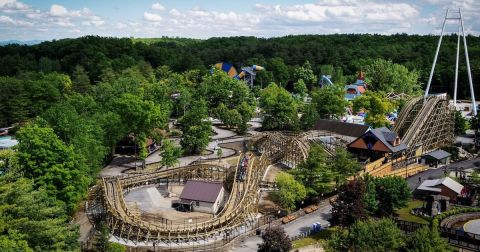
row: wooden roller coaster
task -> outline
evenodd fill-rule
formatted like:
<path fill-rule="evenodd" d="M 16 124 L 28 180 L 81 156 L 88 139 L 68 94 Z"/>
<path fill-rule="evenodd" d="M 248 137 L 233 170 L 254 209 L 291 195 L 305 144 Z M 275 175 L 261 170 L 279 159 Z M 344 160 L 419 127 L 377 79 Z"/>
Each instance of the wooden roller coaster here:
<path fill-rule="evenodd" d="M 135 215 L 127 208 L 123 196 L 127 189 L 147 184 L 159 183 L 168 179 L 176 180 L 201 179 L 224 180 L 227 173 L 225 167 L 212 164 L 193 165 L 172 169 L 148 173 L 127 175 L 117 177 L 103 178 L 103 189 L 107 223 L 113 234 L 124 239 L 136 242 L 141 241 L 159 241 L 170 242 L 174 240 L 177 242 L 208 238 L 217 235 L 223 231 L 227 231 L 247 221 L 253 222 L 255 216 L 258 197 L 257 192 L 261 176 L 266 166 L 265 158 L 254 156 L 250 153 L 245 154 L 252 156 L 246 176 L 244 181 L 234 180 L 228 201 L 221 212 L 207 221 L 199 223 L 174 224 L 168 223 L 154 223 L 145 221 Z"/>
<path fill-rule="evenodd" d="M 102 178 L 102 187 L 96 193 L 95 202 L 89 204 L 96 213 L 103 212 L 103 217 L 106 221 L 113 235 L 126 241 L 136 242 L 163 242 L 167 244 L 203 240 L 229 233 L 243 225 L 254 225 L 258 211 L 259 193 L 262 178 L 268 166 L 273 163 L 283 162 L 294 166 L 307 158 L 310 144 L 307 135 L 284 134 L 278 133 L 261 134 L 253 138 L 249 144 L 257 151 L 245 153 L 241 155 L 234 170 L 214 164 L 208 163 L 196 164 L 182 167 L 151 172 L 140 172 L 111 177 Z M 234 172 L 234 177 L 228 199 L 221 211 L 210 219 L 202 222 L 177 224 L 170 222 L 153 222 L 144 220 L 125 204 L 124 194 L 131 189 L 139 186 L 175 182 L 182 182 L 199 179 L 217 181 L 225 181 L 229 172 Z M 246 156 L 250 157 L 246 171 L 240 162 Z M 103 202 L 101 204 L 95 203 L 99 201 Z"/>
<path fill-rule="evenodd" d="M 450 105 L 446 96 L 438 95 L 431 95 L 425 98 L 421 97 L 416 97 L 411 99 L 406 103 L 399 116 L 393 129 L 401 138 L 408 147 L 407 157 L 414 157 L 435 149 L 450 145 L 454 140 L 454 130 L 453 109 Z"/>
<path fill-rule="evenodd" d="M 308 154 L 311 144 L 318 144 L 323 147 L 328 156 L 334 156 L 334 149 L 337 147 L 346 147 L 347 143 L 344 139 L 337 137 L 336 136 L 334 141 L 329 141 L 329 143 L 324 143 L 319 140 L 323 137 L 329 137 L 336 134 L 323 131 L 308 131 L 300 134 L 296 134 L 287 132 L 276 132 L 260 133 L 253 137 L 251 143 L 254 150 L 266 155 L 275 163 L 281 163 L 291 168 L 293 168 L 308 157 Z"/>

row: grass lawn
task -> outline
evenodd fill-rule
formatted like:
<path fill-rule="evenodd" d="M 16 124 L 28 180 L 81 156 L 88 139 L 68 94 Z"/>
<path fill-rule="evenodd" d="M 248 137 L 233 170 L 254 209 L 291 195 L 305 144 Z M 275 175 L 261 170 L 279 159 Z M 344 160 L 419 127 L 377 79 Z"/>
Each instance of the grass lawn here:
<path fill-rule="evenodd" d="M 331 237 L 331 236 L 335 230 L 334 228 L 329 228 L 321 231 L 315 234 L 292 242 L 293 249 L 297 249 L 303 247 L 316 244 L 319 243 L 323 245 L 324 243 L 325 245 L 326 240 Z"/>
<path fill-rule="evenodd" d="M 398 215 L 398 219 L 423 224 L 429 224 L 428 220 L 425 219 L 421 217 L 410 214 L 410 211 L 415 208 L 423 206 L 423 201 L 417 200 L 410 200 L 407 206 L 403 208 L 397 210 L 396 212 Z"/>

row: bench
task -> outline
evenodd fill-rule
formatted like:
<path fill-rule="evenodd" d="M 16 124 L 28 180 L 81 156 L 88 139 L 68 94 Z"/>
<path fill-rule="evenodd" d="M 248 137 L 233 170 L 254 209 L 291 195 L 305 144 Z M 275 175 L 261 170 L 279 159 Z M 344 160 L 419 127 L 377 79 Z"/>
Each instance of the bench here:
<path fill-rule="evenodd" d="M 304 209 L 304 212 L 307 214 L 311 213 L 319 209 L 319 207 L 315 205 L 311 205 L 313 206 L 310 206 Z"/>
<path fill-rule="evenodd" d="M 296 217 L 292 215 L 288 215 L 282 218 L 282 223 L 285 224 L 286 224 L 296 219 Z"/>

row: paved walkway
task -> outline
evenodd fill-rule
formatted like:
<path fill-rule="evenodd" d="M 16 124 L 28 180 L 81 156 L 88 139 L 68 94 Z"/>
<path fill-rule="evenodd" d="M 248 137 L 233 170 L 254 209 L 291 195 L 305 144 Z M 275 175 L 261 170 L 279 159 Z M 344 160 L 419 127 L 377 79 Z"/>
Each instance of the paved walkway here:
<path fill-rule="evenodd" d="M 187 156 L 179 158 L 176 167 L 185 166 L 195 161 L 202 159 L 211 159 L 218 158 L 217 152 L 219 147 L 222 149 L 222 158 L 231 156 L 235 154 L 235 150 L 219 146 L 221 144 L 237 142 L 241 142 L 249 138 L 244 136 L 239 136 L 233 131 L 220 128 L 212 124 L 212 128 L 215 133 L 205 150 L 211 153 L 204 155 L 197 155 Z M 100 177 L 121 175 L 125 171 L 135 167 L 135 163 L 131 157 L 115 157 L 113 161 L 100 172 Z M 246 133 L 253 134 L 259 133 L 256 129 L 261 128 L 261 122 L 259 118 L 255 118 L 249 123 L 251 126 Z M 146 164 L 159 163 L 161 158 L 159 149 L 148 156 L 145 160 Z M 180 144 L 180 138 L 171 138 L 176 145 Z M 136 164 L 138 167 L 142 165 L 141 161 L 137 160 Z"/>
<path fill-rule="evenodd" d="M 332 207 L 328 204 L 327 206 L 322 207 L 314 213 L 308 214 L 301 217 L 287 224 L 283 225 L 285 232 L 290 236 L 288 237 L 293 237 L 298 235 L 309 230 L 313 223 L 320 222 L 322 226 L 329 224 L 329 220 L 331 217 L 331 211 Z M 247 238 L 242 242 L 237 245 L 233 251 L 240 252 L 244 252 L 255 251 L 258 249 L 258 245 L 262 242 L 261 236 L 252 236 Z M 318 251 L 316 250 L 307 250 L 310 251 Z"/>

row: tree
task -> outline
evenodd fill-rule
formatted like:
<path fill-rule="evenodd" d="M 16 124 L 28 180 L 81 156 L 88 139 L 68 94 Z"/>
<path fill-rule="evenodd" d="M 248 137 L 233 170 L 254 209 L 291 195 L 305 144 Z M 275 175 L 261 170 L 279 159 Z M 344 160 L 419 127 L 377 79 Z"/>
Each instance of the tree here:
<path fill-rule="evenodd" d="M 328 247 L 335 251 L 371 251 L 375 252 L 388 251 L 398 251 L 405 247 L 405 236 L 402 232 L 391 219 L 385 219 L 375 220 L 369 219 L 365 221 L 358 221 L 350 227 L 348 231 L 343 232 L 341 231 L 336 233 L 328 242 Z"/>
<path fill-rule="evenodd" d="M 60 72 L 61 68 L 60 64 L 58 60 L 53 60 L 47 57 L 41 57 L 38 62 L 38 71 L 41 72 L 46 73 L 55 72 Z"/>
<path fill-rule="evenodd" d="M 242 127 L 243 121 L 242 115 L 239 113 L 237 109 L 229 109 L 222 103 L 215 109 L 214 113 L 218 119 L 220 119 L 228 128 L 237 127 Z"/>
<path fill-rule="evenodd" d="M 306 85 L 310 90 L 315 86 L 317 81 L 317 77 L 314 73 L 310 63 L 307 59 L 301 67 L 297 67 L 294 71 L 294 76 L 296 83 L 300 79 L 304 81 Z"/>
<path fill-rule="evenodd" d="M 352 225 L 355 221 L 359 220 L 363 220 L 367 217 L 367 213 L 365 209 L 365 204 L 363 199 L 365 194 L 365 185 L 362 179 L 354 179 L 344 184 L 339 188 L 338 195 L 336 199 L 332 204 L 332 217 L 331 222 L 337 225 L 345 227 Z"/>
<path fill-rule="evenodd" d="M 1 251 L 73 251 L 78 249 L 78 227 L 70 226 L 68 222 L 70 218 L 66 212 L 64 204 L 53 197 L 43 188 L 36 189 L 31 179 L 24 178 L 20 178 L 11 182 L 3 178 L 0 181 L 0 245 Z M 12 246 L 4 250 L 4 246 Z"/>
<path fill-rule="evenodd" d="M 419 73 L 416 71 L 410 71 L 404 66 L 399 64 L 395 64 L 388 60 L 380 59 L 376 59 L 365 67 L 365 73 L 369 84 L 372 89 L 378 91 L 390 92 L 403 93 L 411 95 L 418 94 L 421 87 L 418 81 L 419 77 Z"/>
<path fill-rule="evenodd" d="M 80 65 L 77 65 L 72 75 L 73 89 L 75 91 L 79 93 L 84 93 L 88 91 L 90 87 L 90 80 L 87 73 L 84 68 Z"/>
<path fill-rule="evenodd" d="M 377 213 L 379 204 L 377 200 L 375 178 L 367 174 L 365 175 L 364 175 L 363 179 L 365 183 L 365 194 L 363 198 L 363 200 L 365 204 L 366 211 L 367 211 L 369 215 L 373 215 Z"/>
<path fill-rule="evenodd" d="M 270 227 L 265 230 L 262 236 L 263 243 L 259 244 L 258 252 L 287 252 L 291 250 L 292 246 L 291 242 L 288 236 L 282 227 Z"/>
<path fill-rule="evenodd" d="M 126 246 L 118 243 L 113 242 L 109 242 L 107 246 L 106 252 L 123 252 L 127 251 L 127 250 Z"/>
<path fill-rule="evenodd" d="M 20 122 L 28 118 L 28 117 L 31 112 L 29 107 L 32 101 L 29 97 L 25 86 L 25 82 L 20 80 L 16 78 L 8 77 L 0 77 L 0 100 L 3 102 L 0 102 L 0 127 L 7 127 L 12 125 L 12 124 Z"/>
<path fill-rule="evenodd" d="M 272 72 L 276 83 L 279 83 L 280 86 L 285 87 L 290 77 L 289 74 L 289 70 L 287 65 L 285 64 L 283 59 L 279 57 L 275 57 L 270 59 L 267 63 L 266 67 L 268 71 Z"/>
<path fill-rule="evenodd" d="M 386 99 L 385 93 L 379 92 L 367 91 L 362 95 L 356 97 L 353 101 L 353 111 L 357 112 L 363 109 L 367 114 L 365 121 L 366 123 L 374 128 L 382 127 L 391 125 L 386 116 L 387 114 L 393 112 L 395 109 L 395 104 Z"/>
<path fill-rule="evenodd" d="M 454 110 L 453 115 L 454 113 L 454 131 L 456 135 L 463 135 L 467 132 L 465 131 L 470 128 L 469 121 L 464 117 L 463 116 L 461 112 L 457 110 Z"/>
<path fill-rule="evenodd" d="M 30 110 L 32 115 L 36 116 L 47 110 L 51 106 L 61 100 L 63 97 L 62 95 L 71 91 L 72 84 L 71 80 L 69 76 L 64 74 L 60 74 L 53 72 L 55 73 L 43 74 L 31 73 L 27 73 L 21 77 L 25 82 L 25 87 L 26 91 L 29 95 L 29 100 L 31 101 L 31 105 Z"/>
<path fill-rule="evenodd" d="M 478 115 L 474 116 L 471 117 L 469 122 L 470 128 L 471 129 L 475 131 L 479 131 L 480 125 L 480 115 L 476 114 Z"/>
<path fill-rule="evenodd" d="M 330 162 L 332 167 L 331 169 L 336 172 L 336 184 L 340 184 L 344 182 L 348 177 L 353 176 L 362 169 L 361 165 L 354 159 L 350 153 L 343 148 L 337 147 L 335 150 L 335 155 L 332 162 Z"/>
<path fill-rule="evenodd" d="M 77 93 L 72 98 L 67 97 L 66 101 L 60 102 L 49 108 L 41 117 L 47 121 L 49 126 L 53 128 L 57 136 L 68 145 L 73 145 L 75 151 L 83 160 L 89 168 L 89 173 L 93 178 L 102 166 L 109 147 L 103 141 L 104 131 L 99 123 L 90 117 L 90 110 L 94 110 L 98 108 L 94 101 L 87 99 Z M 80 109 L 81 114 L 77 111 L 77 107 Z M 89 104 L 84 104 L 84 102 Z"/>
<path fill-rule="evenodd" d="M 345 114 L 348 103 L 344 97 L 344 91 L 342 87 L 336 85 L 332 85 L 321 88 L 314 89 L 312 93 L 312 102 L 321 118 L 327 119 L 334 118 L 339 118 Z"/>
<path fill-rule="evenodd" d="M 277 199 L 282 207 L 288 210 L 293 210 L 296 203 L 301 201 L 301 200 L 305 199 L 306 195 L 306 191 L 304 186 L 300 183 L 295 180 L 292 175 L 281 172 L 276 178 L 276 184 L 278 188 Z"/>
<path fill-rule="evenodd" d="M 320 118 L 320 116 L 317 111 L 316 106 L 313 104 L 306 104 L 303 109 L 303 111 L 302 115 L 300 119 L 300 122 L 302 129 L 306 130 L 310 130 Z"/>
<path fill-rule="evenodd" d="M 297 165 L 296 169 L 291 170 L 291 173 L 297 181 L 304 185 L 308 196 L 317 196 L 323 193 L 327 193 L 331 191 L 334 185 L 333 181 L 335 175 L 334 171 L 331 170 L 331 166 L 327 165 L 327 157 L 325 151 L 322 146 L 318 145 L 313 145 L 310 149 L 308 154 L 308 158 L 304 161 Z"/>
<path fill-rule="evenodd" d="M 11 170 L 15 168 L 16 162 L 17 160 L 16 153 L 14 150 L 10 149 L 2 149 L 4 150 L 0 150 L 0 175 L 3 174 L 4 174 Z"/>
<path fill-rule="evenodd" d="M 268 87 L 261 91 L 260 105 L 264 112 L 264 118 L 262 127 L 268 130 L 276 129 L 283 130 L 289 130 L 296 129 L 298 125 L 298 108 L 296 103 L 291 94 L 283 88 L 276 85 L 277 84 L 272 83 Z"/>
<path fill-rule="evenodd" d="M 211 132 L 211 125 L 207 123 L 202 123 L 196 126 L 191 126 L 187 129 L 183 131 L 182 137 L 181 144 L 183 148 L 187 153 L 194 154 L 199 154 L 208 144 L 210 140 Z"/>
<path fill-rule="evenodd" d="M 208 108 L 211 109 L 218 107 L 222 103 L 229 109 L 234 109 L 238 106 L 243 102 L 245 102 L 250 105 L 256 104 L 253 98 L 247 85 L 243 82 L 236 79 L 230 77 L 222 71 L 217 70 L 211 75 L 206 76 L 200 86 L 198 90 L 199 94 L 207 103 Z"/>
<path fill-rule="evenodd" d="M 242 119 L 241 123 L 237 126 L 237 133 L 242 134 L 246 132 L 248 128 L 248 123 L 253 117 L 255 113 L 255 106 L 250 105 L 246 102 L 242 102 L 236 109 L 240 114 Z"/>
<path fill-rule="evenodd" d="M 418 229 L 411 235 L 407 236 L 406 243 L 406 251 L 417 252 L 429 251 L 442 252 L 454 251 L 450 246 L 446 240 L 441 237 L 437 229 L 435 228 L 432 229 L 426 226 Z"/>
<path fill-rule="evenodd" d="M 193 103 L 191 107 L 185 115 L 180 120 L 182 132 L 182 138 L 180 143 L 183 149 L 188 153 L 199 153 L 209 144 L 211 133 L 212 135 L 211 122 L 206 118 L 208 117 L 207 106 L 205 101 L 201 100 Z"/>
<path fill-rule="evenodd" d="M 299 79 L 294 85 L 294 93 L 300 96 L 300 97 L 304 97 L 308 92 L 307 86 L 303 80 L 304 79 Z"/>
<path fill-rule="evenodd" d="M 223 155 L 223 151 L 221 147 L 218 147 L 217 152 L 216 150 L 217 158 L 219 159 L 219 163 Z"/>
<path fill-rule="evenodd" d="M 154 128 L 160 128 L 164 127 L 167 121 L 167 116 L 166 111 L 161 109 L 160 106 L 151 101 L 145 100 L 138 96 L 130 93 L 126 93 L 112 100 L 111 109 L 121 117 L 123 125 L 128 125 L 129 132 L 125 132 L 126 135 L 131 132 L 135 134 L 147 133 Z"/>
<path fill-rule="evenodd" d="M 410 199 L 411 195 L 408 185 L 405 179 L 397 176 L 387 176 L 389 177 L 375 178 L 376 195 L 376 199 L 378 203 L 378 210 L 377 212 L 379 216 L 391 216 L 394 212 L 395 209 L 405 207 Z"/>
<path fill-rule="evenodd" d="M 123 132 L 114 132 L 121 134 L 123 138 L 129 134 L 133 133 L 134 141 L 138 146 L 145 146 L 147 135 L 155 128 L 164 128 L 168 119 L 168 110 L 164 110 L 157 104 L 148 100 L 144 100 L 138 95 L 130 93 L 125 93 L 112 99 L 109 105 L 109 110 L 119 115 L 120 122 L 117 129 L 123 129 Z M 146 148 L 140 148 L 138 157 L 143 160 L 146 158 L 147 154 Z"/>
<path fill-rule="evenodd" d="M 162 166 L 166 166 L 167 168 L 173 166 L 178 163 L 178 159 L 182 154 L 182 150 L 180 147 L 174 146 L 173 142 L 168 139 L 164 139 L 163 142 L 162 147 L 162 151 L 160 155 L 161 157 L 160 163 Z"/>
<path fill-rule="evenodd" d="M 81 157 L 75 154 L 74 147 L 70 145 L 66 145 L 57 137 L 52 129 L 44 125 L 41 119 L 37 122 L 28 124 L 17 132 L 16 136 L 19 142 L 17 149 L 18 153 L 20 168 L 26 178 L 33 179 L 37 187 L 44 186 L 49 194 L 56 197 L 66 203 L 68 211 L 71 213 L 75 208 L 80 199 L 85 195 L 88 186 L 91 180 L 86 174 L 87 169 L 81 161 Z"/>
<path fill-rule="evenodd" d="M 14 237 L 2 236 L 0 236 L 0 251 L 7 252 L 15 252 L 19 251 L 28 252 L 33 252 L 33 250 L 29 247 L 27 242 L 24 240 L 19 240 Z"/>
<path fill-rule="evenodd" d="M 364 221 L 358 221 L 350 228 L 348 237 L 350 241 L 351 248 L 357 251 L 396 251 L 404 246 L 404 234 L 391 219 L 371 220 Z"/>

